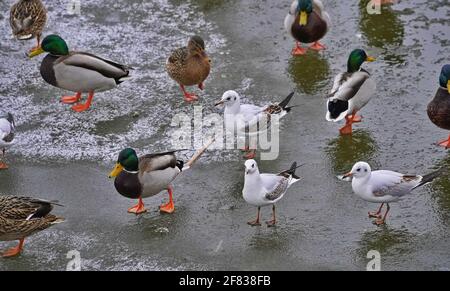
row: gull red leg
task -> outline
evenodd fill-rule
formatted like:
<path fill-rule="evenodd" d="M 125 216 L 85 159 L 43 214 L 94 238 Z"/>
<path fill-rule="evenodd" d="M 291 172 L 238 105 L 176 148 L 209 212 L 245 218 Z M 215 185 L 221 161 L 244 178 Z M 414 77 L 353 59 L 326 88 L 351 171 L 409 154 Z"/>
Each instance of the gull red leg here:
<path fill-rule="evenodd" d="M 94 96 L 94 92 L 90 92 L 87 100 L 83 105 L 82 103 L 72 106 L 72 110 L 76 111 L 77 112 L 81 112 L 85 111 L 90 108 Z"/>
<path fill-rule="evenodd" d="M 4 149 L 2 149 L 2 160 L 4 161 L 0 161 L 0 170 L 5 170 L 9 168 L 9 166 L 4 162 L 5 156 L 5 154 L 6 150 Z"/>
<path fill-rule="evenodd" d="M 248 225 L 253 226 L 258 226 L 262 225 L 260 223 L 260 207 L 258 207 L 257 212 L 257 216 L 256 220 L 252 221 L 250 221 L 249 220 Z"/>
<path fill-rule="evenodd" d="M 142 198 L 139 198 L 138 201 L 138 203 L 134 206 L 128 209 L 128 213 L 132 213 L 138 215 L 147 212 L 147 210 L 144 205 Z"/>
<path fill-rule="evenodd" d="M 180 84 L 181 89 L 184 95 L 185 101 L 190 102 L 192 102 L 198 100 L 198 98 L 195 94 L 189 93 L 186 91 L 184 85 L 182 85 Z"/>
<path fill-rule="evenodd" d="M 22 252 L 24 244 L 24 239 L 20 239 L 19 242 L 18 246 L 15 247 L 6 251 L 1 255 L 4 257 L 13 257 L 18 255 Z"/>
<path fill-rule="evenodd" d="M 65 104 L 71 104 L 79 102 L 81 99 L 81 92 L 77 92 L 76 95 L 72 96 L 64 96 L 61 98 L 61 102 Z"/>
<path fill-rule="evenodd" d="M 171 186 L 169 186 L 167 190 L 168 190 L 169 196 L 169 202 L 166 204 L 160 206 L 160 212 L 171 214 L 173 213 L 175 209 L 174 205 L 173 196 L 173 190 Z"/>
<path fill-rule="evenodd" d="M 268 227 L 272 227 L 276 225 L 276 216 L 275 203 L 273 206 L 272 220 L 266 222 L 266 223 Z"/>
<path fill-rule="evenodd" d="M 382 203 L 378 210 L 375 212 L 368 212 L 369 218 L 381 218 L 381 215 L 380 214 L 384 205 L 384 203 Z"/>
<path fill-rule="evenodd" d="M 298 56 L 305 55 L 307 51 L 307 49 L 302 48 L 299 42 L 296 42 L 296 45 L 292 51 L 292 55 L 294 56 Z"/>
<path fill-rule="evenodd" d="M 386 219 L 389 212 L 390 211 L 390 207 L 388 203 L 386 203 L 387 207 L 386 211 L 383 217 L 382 218 L 378 218 L 374 223 L 379 226 L 385 224 Z"/>

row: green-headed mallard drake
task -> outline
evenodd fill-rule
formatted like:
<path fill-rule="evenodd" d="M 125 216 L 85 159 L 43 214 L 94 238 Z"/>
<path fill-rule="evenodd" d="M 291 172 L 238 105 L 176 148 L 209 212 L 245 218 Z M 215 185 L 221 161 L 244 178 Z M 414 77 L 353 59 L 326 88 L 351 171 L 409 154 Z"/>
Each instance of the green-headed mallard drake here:
<path fill-rule="evenodd" d="M 368 72 L 360 67 L 365 62 L 371 62 L 375 61 L 375 58 L 368 56 L 364 50 L 360 49 L 357 49 L 352 51 L 348 59 L 347 67 L 347 71 L 339 74 L 335 77 L 333 87 L 328 95 L 326 119 L 329 121 L 337 122 L 345 118 L 346 120 L 346 125 L 339 130 L 341 134 L 352 134 L 352 123 L 361 122 L 361 117 L 355 114 L 368 103 L 376 90 L 376 83 Z"/>
<path fill-rule="evenodd" d="M 439 80 L 440 86 L 437 91 L 433 100 L 429 104 L 427 108 L 427 112 L 430 119 L 434 124 L 443 129 L 450 130 L 450 64 L 446 64 L 448 65 L 443 66 L 441 72 Z M 450 135 L 448 139 L 440 142 L 438 144 L 446 148 L 450 148 Z"/>
<path fill-rule="evenodd" d="M 195 36 L 190 38 L 187 46 L 178 49 L 173 52 L 167 60 L 166 67 L 169 76 L 179 84 L 183 92 L 186 101 L 191 102 L 199 99 L 193 94 L 189 93 L 185 90 L 185 86 L 191 86 L 198 85 L 199 89 L 203 90 L 204 86 L 203 83 L 209 75 L 210 71 L 210 63 L 211 61 L 205 51 L 205 44 L 203 39 L 199 36 Z"/>
<path fill-rule="evenodd" d="M 19 255 L 23 248 L 25 238 L 32 235 L 37 232 L 44 230 L 55 224 L 63 222 L 64 218 L 58 217 L 49 213 L 53 210 L 53 205 L 59 205 L 57 202 L 49 201 L 27 197 L 5 196 L 0 196 L 0 241 L 8 241 L 19 240 L 19 245 L 16 247 L 3 253 L 4 258 Z"/>
<path fill-rule="evenodd" d="M 11 7 L 10 16 L 10 24 L 13 31 L 13 35 L 20 40 L 27 40 L 36 37 L 37 41 L 37 48 L 40 43 L 40 39 L 43 30 L 46 23 L 47 17 L 47 12 L 41 0 L 20 0 Z"/>
<path fill-rule="evenodd" d="M 314 44 L 308 48 L 319 51 L 326 48 L 318 41 L 323 38 L 330 28 L 331 22 L 329 14 L 324 10 L 324 6 L 320 0 L 294 0 L 286 17 L 284 22 L 285 28 L 290 35 L 297 41 L 296 46 L 291 53 L 295 56 L 306 54 L 307 49 L 302 48 L 300 43 L 312 43 Z"/>
<path fill-rule="evenodd" d="M 169 194 L 169 201 L 167 204 L 160 206 L 160 212 L 173 213 L 174 211 L 173 191 L 170 185 L 183 170 L 184 162 L 176 159 L 176 151 L 144 155 L 139 159 L 134 149 L 128 148 L 121 151 L 117 161 L 116 166 L 109 176 L 111 178 L 115 178 L 114 184 L 117 191 L 123 196 L 132 199 L 139 199 L 138 204 L 128 209 L 128 213 L 140 214 L 146 212 L 142 199 L 156 195 L 166 189 Z"/>
<path fill-rule="evenodd" d="M 15 121 L 13 115 L 9 112 L 6 117 L 7 118 L 0 118 L 0 149 L 2 152 L 2 157 L 4 160 L 6 149 L 8 148 L 14 144 L 15 130 Z M 0 170 L 8 169 L 8 165 L 3 161 L 0 161 Z"/>
<path fill-rule="evenodd" d="M 44 38 L 44 39 L 39 47 L 31 51 L 28 57 L 32 58 L 45 52 L 49 52 L 41 63 L 40 71 L 43 78 L 47 83 L 59 88 L 76 92 L 76 96 L 66 96 L 62 97 L 61 101 L 66 104 L 79 103 L 71 107 L 74 111 L 81 112 L 86 110 L 90 107 L 95 92 L 100 92 L 110 90 L 122 83 L 129 74 L 130 67 L 123 65 L 101 58 L 89 53 L 69 51 L 67 44 L 59 35 L 50 35 Z M 86 103 L 81 103 L 81 93 L 89 93 Z"/>

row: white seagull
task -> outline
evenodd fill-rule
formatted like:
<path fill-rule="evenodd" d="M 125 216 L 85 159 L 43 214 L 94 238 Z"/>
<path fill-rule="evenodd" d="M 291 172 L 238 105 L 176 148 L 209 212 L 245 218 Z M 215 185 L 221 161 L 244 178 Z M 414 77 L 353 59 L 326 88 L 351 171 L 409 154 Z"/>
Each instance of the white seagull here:
<path fill-rule="evenodd" d="M 442 174 L 444 170 L 439 170 L 424 176 L 416 175 L 407 175 L 387 170 L 382 170 L 372 171 L 370 165 L 365 162 L 359 162 L 355 164 L 350 172 L 342 176 L 343 179 L 348 178 L 352 178 L 352 188 L 355 194 L 364 200 L 373 203 L 381 203 L 381 205 L 376 212 L 369 212 L 369 217 L 377 219 L 373 222 L 377 225 L 381 225 L 384 224 L 388 213 L 390 209 L 389 203 L 396 202 L 402 197 L 417 188 L 431 182 Z M 383 216 L 380 214 L 385 203 L 387 206 L 387 210 Z"/>
<path fill-rule="evenodd" d="M 220 101 L 215 103 L 215 106 L 224 105 L 225 108 L 224 113 L 225 124 L 227 129 L 233 129 L 236 127 L 238 136 L 255 136 L 267 130 L 271 121 L 274 116 L 278 117 L 278 121 L 285 116 L 294 106 L 288 106 L 295 92 L 290 93 L 284 100 L 278 103 L 272 103 L 262 107 L 250 104 L 241 104 L 239 95 L 236 91 L 230 90 L 224 93 Z M 246 158 L 253 159 L 256 154 L 256 149 L 249 149 Z"/>
<path fill-rule="evenodd" d="M 8 148 L 14 144 L 15 130 L 15 123 L 13 115 L 10 113 L 8 113 L 6 118 L 0 118 L 0 149 L 2 152 L 3 159 L 4 159 L 6 150 Z M 8 165 L 3 161 L 0 161 L 0 170 L 7 169 L 8 169 Z"/>
<path fill-rule="evenodd" d="M 245 163 L 245 181 L 243 191 L 243 197 L 247 203 L 258 207 L 257 216 L 256 220 L 248 222 L 249 225 L 254 226 L 260 226 L 260 208 L 266 206 L 273 205 L 273 216 L 271 221 L 266 222 L 269 227 L 276 225 L 275 205 L 284 195 L 291 186 L 301 179 L 295 175 L 295 171 L 298 167 L 296 162 L 293 163 L 290 169 L 277 174 L 260 174 L 256 160 L 247 160 Z"/>

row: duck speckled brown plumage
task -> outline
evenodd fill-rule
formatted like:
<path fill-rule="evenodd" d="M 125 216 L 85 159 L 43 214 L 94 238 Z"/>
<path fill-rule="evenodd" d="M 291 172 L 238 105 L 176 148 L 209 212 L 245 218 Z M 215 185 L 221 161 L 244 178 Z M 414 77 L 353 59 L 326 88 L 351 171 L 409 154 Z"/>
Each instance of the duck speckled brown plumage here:
<path fill-rule="evenodd" d="M 189 41 L 187 47 L 180 48 L 174 51 L 168 59 L 166 63 L 166 68 L 169 76 L 179 84 L 183 92 L 186 101 L 191 102 L 199 99 L 193 94 L 186 92 L 185 86 L 190 86 L 197 85 L 202 91 L 204 87 L 203 83 L 210 73 L 210 60 L 205 51 L 205 44 L 202 38 L 198 36 L 193 36 Z"/>
<path fill-rule="evenodd" d="M 12 28 L 14 36 L 21 40 L 27 40 L 36 37 L 37 39 L 37 47 L 40 43 L 40 39 L 43 30 L 46 23 L 47 17 L 47 12 L 41 0 L 20 0 L 11 7 L 10 16 L 10 24 Z"/>
<path fill-rule="evenodd" d="M 446 65 L 442 68 L 439 80 L 440 86 L 437 91 L 434 98 L 429 104 L 427 108 L 427 113 L 430 119 L 434 124 L 443 129 L 450 130 L 450 65 Z M 450 135 L 449 138 L 446 140 L 440 142 L 437 144 L 446 148 L 450 148 Z"/>
<path fill-rule="evenodd" d="M 53 208 L 53 205 L 60 205 L 55 202 L 27 197 L 5 196 L 0 196 L 0 241 L 6 241 L 19 240 L 19 245 L 16 247 L 3 253 L 4 258 L 18 255 L 22 251 L 25 238 L 32 235 L 37 232 L 44 230 L 55 224 L 61 223 L 65 219 L 50 214 Z"/>

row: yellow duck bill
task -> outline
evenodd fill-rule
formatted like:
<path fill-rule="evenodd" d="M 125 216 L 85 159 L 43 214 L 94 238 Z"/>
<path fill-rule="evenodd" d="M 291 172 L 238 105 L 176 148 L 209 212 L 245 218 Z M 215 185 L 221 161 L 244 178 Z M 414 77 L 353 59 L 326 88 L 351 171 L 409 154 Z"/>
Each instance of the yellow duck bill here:
<path fill-rule="evenodd" d="M 308 19 L 308 15 L 306 11 L 301 11 L 300 14 L 299 24 L 302 26 L 306 26 L 307 24 Z"/>
<path fill-rule="evenodd" d="M 43 47 L 40 47 L 36 48 L 32 50 L 31 51 L 28 56 L 30 57 L 28 58 L 32 58 L 41 54 L 45 52 L 42 48 Z"/>
<path fill-rule="evenodd" d="M 118 176 L 123 170 L 124 169 L 123 166 L 118 163 L 117 163 L 115 167 L 111 172 L 109 175 L 109 178 L 114 178 Z"/>
<path fill-rule="evenodd" d="M 376 58 L 374 57 L 368 56 L 366 59 L 367 62 L 372 62 L 376 61 Z"/>

